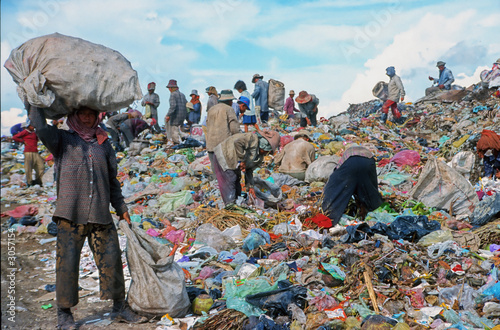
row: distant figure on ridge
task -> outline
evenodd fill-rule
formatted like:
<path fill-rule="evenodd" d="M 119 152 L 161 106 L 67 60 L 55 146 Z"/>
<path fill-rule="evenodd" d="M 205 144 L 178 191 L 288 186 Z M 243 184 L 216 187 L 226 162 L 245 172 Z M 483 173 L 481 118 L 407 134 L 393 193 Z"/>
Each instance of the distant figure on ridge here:
<path fill-rule="evenodd" d="M 455 81 L 451 70 L 445 67 L 446 63 L 442 61 L 438 61 L 436 66 L 438 67 L 439 71 L 439 78 L 434 78 L 430 76 L 428 77 L 433 83 L 437 83 L 437 86 L 433 86 L 426 89 L 425 94 L 427 96 L 434 93 L 452 89 L 451 88 L 451 84 Z"/>
<path fill-rule="evenodd" d="M 397 103 L 404 100 L 405 92 L 402 82 L 399 76 L 397 75 L 393 66 L 391 66 L 386 69 L 386 73 L 390 78 L 388 85 L 388 98 L 382 106 L 382 110 L 383 114 L 381 119 L 384 124 L 387 120 L 388 113 L 389 107 L 396 122 L 401 123 L 401 114 L 398 108 Z"/>

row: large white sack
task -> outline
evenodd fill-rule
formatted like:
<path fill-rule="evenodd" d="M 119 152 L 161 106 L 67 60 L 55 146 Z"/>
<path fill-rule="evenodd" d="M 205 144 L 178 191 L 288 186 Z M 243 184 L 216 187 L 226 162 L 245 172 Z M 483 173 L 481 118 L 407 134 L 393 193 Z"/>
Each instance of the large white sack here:
<path fill-rule="evenodd" d="M 272 79 L 269 80 L 268 99 L 268 106 L 273 109 L 278 111 L 282 111 L 284 107 L 285 97 L 285 88 L 283 83 L 279 81 Z"/>
<path fill-rule="evenodd" d="M 324 182 L 328 181 L 329 178 L 333 172 L 337 165 L 340 159 L 340 157 L 336 155 L 330 156 L 322 156 L 318 157 L 315 161 L 310 164 L 306 171 L 305 176 L 305 181 L 310 183 L 311 182 L 321 181 Z"/>
<path fill-rule="evenodd" d="M 137 72 L 132 68 L 130 62 L 118 52 L 104 46 L 92 43 L 82 39 L 56 33 L 40 37 L 29 40 L 13 50 L 4 65 L 17 85 L 17 92 L 23 102 L 28 101 L 31 105 L 49 109 L 44 112 L 48 118 L 54 119 L 62 117 L 71 111 L 80 107 L 85 106 L 104 112 L 117 110 L 126 107 L 134 101 L 142 98 L 142 94 L 138 80 Z"/>
<path fill-rule="evenodd" d="M 443 209 L 450 213 L 450 208 L 453 214 L 470 216 L 475 207 L 479 202 L 478 196 L 469 181 L 458 172 L 443 162 L 431 156 L 424 167 L 416 185 L 409 191 L 409 199 L 413 199 L 422 202 L 428 207 L 434 207 L 439 209 Z"/>

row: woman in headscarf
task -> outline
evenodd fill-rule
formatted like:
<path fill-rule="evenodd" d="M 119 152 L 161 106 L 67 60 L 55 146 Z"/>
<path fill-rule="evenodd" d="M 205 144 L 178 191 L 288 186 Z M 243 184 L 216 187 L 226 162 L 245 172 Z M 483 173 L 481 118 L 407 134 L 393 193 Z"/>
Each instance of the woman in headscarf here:
<path fill-rule="evenodd" d="M 188 124 L 190 128 L 193 124 L 198 124 L 201 118 L 202 105 L 199 99 L 199 95 L 197 90 L 192 90 L 191 95 L 190 93 L 191 98 L 190 102 L 187 104 L 191 103 L 192 109 L 191 108 L 188 114 Z"/>
<path fill-rule="evenodd" d="M 39 138 L 53 155 L 58 170 L 57 179 L 57 202 L 53 220 L 57 225 L 58 230 L 56 252 L 56 291 L 58 323 L 58 329 L 75 329 L 76 327 L 71 310 L 78 302 L 78 287 L 80 256 L 82 247 L 87 238 L 99 271 L 101 299 L 113 299 L 112 319 L 132 323 L 144 323 L 147 319 L 139 316 L 132 311 L 125 300 L 125 286 L 117 231 L 109 210 L 110 203 L 121 220 L 125 220 L 130 224 L 130 218 L 117 177 L 117 165 L 115 153 L 105 132 L 99 126 L 98 112 L 88 108 L 81 108 L 68 115 L 67 124 L 70 130 L 63 130 L 47 125 L 44 110 L 27 106 L 29 116 Z"/>
<path fill-rule="evenodd" d="M 334 227 L 339 221 L 353 195 L 360 209 L 361 217 L 365 216 L 367 211 L 372 211 L 379 207 L 382 203 L 382 199 L 378 189 L 378 185 L 375 161 L 371 152 L 366 148 L 357 145 L 353 145 L 346 149 L 337 166 L 324 188 L 322 206 L 323 213 L 331 219 Z"/>
<path fill-rule="evenodd" d="M 234 203 L 237 197 L 241 195 L 241 171 L 245 171 L 245 184 L 249 194 L 255 197 L 253 172 L 263 161 L 264 155 L 275 152 L 280 143 L 280 136 L 276 131 L 266 130 L 260 132 L 248 133 L 239 133 L 232 135 L 215 147 L 213 167 L 219 186 L 221 196 L 225 205 Z"/>

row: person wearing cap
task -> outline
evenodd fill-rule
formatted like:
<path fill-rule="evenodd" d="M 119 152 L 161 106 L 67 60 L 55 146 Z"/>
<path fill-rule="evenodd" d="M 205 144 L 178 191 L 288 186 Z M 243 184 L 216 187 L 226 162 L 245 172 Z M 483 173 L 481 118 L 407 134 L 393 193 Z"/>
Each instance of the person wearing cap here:
<path fill-rule="evenodd" d="M 123 134 L 125 146 L 129 147 L 131 142 L 142 132 L 147 129 L 152 127 L 156 124 L 156 120 L 154 118 L 150 118 L 146 121 L 139 117 L 133 117 L 124 121 L 119 125 L 121 133 Z"/>
<path fill-rule="evenodd" d="M 268 94 L 269 87 L 268 83 L 262 80 L 264 77 L 258 74 L 253 74 L 252 81 L 255 85 L 254 91 L 251 95 L 255 101 L 255 108 L 256 114 L 262 123 L 267 123 L 269 117 Z"/>
<path fill-rule="evenodd" d="M 38 138 L 35 132 L 35 129 L 28 120 L 27 122 L 23 124 L 23 130 L 13 136 L 13 140 L 20 143 L 24 143 L 25 146 L 24 151 L 24 165 L 26 178 L 26 182 L 28 187 L 37 184 L 41 186 L 42 184 L 42 177 L 44 173 L 44 161 L 38 152 Z M 35 180 L 33 180 L 33 169 L 35 172 Z"/>
<path fill-rule="evenodd" d="M 323 190 L 322 203 L 322 212 L 331 219 L 334 227 L 339 222 L 353 195 L 360 215 L 363 219 L 368 211 L 372 211 L 379 207 L 382 203 L 382 198 L 378 190 L 377 174 L 375 160 L 370 150 L 364 147 L 352 143 L 344 152 L 336 168 L 329 178 Z"/>
<path fill-rule="evenodd" d="M 218 93 L 215 87 L 214 86 L 210 86 L 206 88 L 206 93 L 208 94 L 209 98 L 207 102 L 207 112 L 209 111 L 211 107 L 217 105 L 218 103 Z"/>
<path fill-rule="evenodd" d="M 130 218 L 117 176 L 117 162 L 115 153 L 109 141 L 107 133 L 99 127 L 98 111 L 85 107 L 80 108 L 70 113 L 67 118 L 68 131 L 47 125 L 45 114 L 45 110 L 27 105 L 28 114 L 39 138 L 53 155 L 57 169 L 57 197 L 56 208 L 52 218 L 57 227 L 56 264 L 55 271 L 58 329 L 77 329 L 71 309 L 79 303 L 78 281 L 81 249 L 87 239 L 99 272 L 100 298 L 104 300 L 112 299 L 114 304 L 109 319 L 131 323 L 145 323 L 148 318 L 141 317 L 131 310 L 127 302 L 120 247 L 116 227 L 109 209 L 111 204 L 120 220 L 125 220 L 130 224 Z"/>
<path fill-rule="evenodd" d="M 437 83 L 437 86 L 433 86 L 426 89 L 425 94 L 427 96 L 434 93 L 452 89 L 451 88 L 451 85 L 454 81 L 454 77 L 450 69 L 445 67 L 446 63 L 442 61 L 438 61 L 436 65 L 439 70 L 439 78 L 436 78 L 429 76 L 428 79 L 434 82 L 433 83 Z"/>
<path fill-rule="evenodd" d="M 317 119 L 319 100 L 314 94 L 309 94 L 305 91 L 301 91 L 298 96 L 295 100 L 299 105 L 299 109 L 301 113 L 301 117 L 300 124 L 301 127 L 305 127 L 308 125 L 317 126 Z"/>
<path fill-rule="evenodd" d="M 200 101 L 199 98 L 200 97 L 197 90 L 193 89 L 190 95 L 191 99 L 189 103 L 187 104 L 191 103 L 192 108 L 187 107 L 190 109 L 190 110 L 188 114 L 188 119 L 187 119 L 189 127 L 190 127 L 194 124 L 198 124 L 199 123 L 201 118 L 202 106 Z"/>
<path fill-rule="evenodd" d="M 287 115 L 290 122 L 291 123 L 294 121 L 295 117 L 295 112 L 300 112 L 300 110 L 295 107 L 295 105 L 294 98 L 295 94 L 294 90 L 290 90 L 289 93 L 289 98 L 286 99 L 284 107 L 284 111 Z"/>
<path fill-rule="evenodd" d="M 156 122 L 158 122 L 158 108 L 160 104 L 160 100 L 158 94 L 154 92 L 156 87 L 155 82 L 151 82 L 147 85 L 148 93 L 144 97 L 141 103 L 142 106 L 146 107 L 145 114 L 145 118 L 154 118 Z M 158 123 L 153 127 L 153 131 L 160 134 L 161 130 Z"/>
<path fill-rule="evenodd" d="M 181 143 L 180 129 L 187 117 L 187 109 L 186 107 L 187 101 L 184 94 L 180 92 L 176 80 L 173 79 L 169 81 L 167 87 L 171 94 L 169 99 L 170 107 L 165 118 L 165 126 L 168 139 L 172 140 L 176 144 Z"/>
<path fill-rule="evenodd" d="M 240 132 L 240 128 L 238 119 L 232 107 L 232 104 L 234 97 L 232 90 L 222 90 L 218 104 L 210 108 L 208 111 L 206 119 L 206 147 L 213 169 L 213 156 L 215 147 L 224 140 L 233 135 Z"/>
<path fill-rule="evenodd" d="M 280 167 L 278 172 L 289 175 L 299 180 L 304 181 L 305 179 L 305 173 L 308 167 L 315 159 L 315 147 L 309 142 L 313 142 L 311 136 L 307 131 L 301 129 L 294 137 L 295 140 L 285 145 L 275 159 L 275 165 Z"/>
<path fill-rule="evenodd" d="M 265 155 L 275 152 L 279 146 L 280 142 L 280 137 L 278 132 L 270 130 L 262 130 L 261 132 L 241 133 L 236 134 L 229 137 L 215 147 L 214 154 L 213 169 L 217 179 L 221 196 L 225 205 L 233 204 L 241 193 L 242 189 L 241 184 L 241 171 L 245 172 L 245 184 L 249 194 L 255 198 L 253 171 L 260 166 L 263 161 Z"/>
<path fill-rule="evenodd" d="M 239 80 L 234 84 L 234 89 L 238 91 L 240 94 L 240 96 L 243 96 L 249 99 L 250 103 L 249 108 L 245 111 L 244 115 L 251 116 L 255 116 L 255 123 L 257 123 L 260 118 L 256 117 L 254 101 L 253 98 L 249 92 L 248 93 L 247 87 L 244 81 L 240 80 Z M 243 117 L 243 122 L 245 125 L 245 117 Z M 253 124 L 249 122 L 248 124 Z"/>
<path fill-rule="evenodd" d="M 134 111 L 129 111 L 111 116 L 106 122 L 105 124 L 111 137 L 111 142 L 114 147 L 116 151 L 123 151 L 123 147 L 120 144 L 120 125 L 125 121 L 129 119 L 136 118 L 141 118 L 142 114 L 139 111 L 131 109 Z"/>
<path fill-rule="evenodd" d="M 248 126 L 251 125 L 255 128 L 256 131 L 260 131 L 260 129 L 257 124 L 255 113 L 251 116 L 250 104 L 251 106 L 251 101 L 248 97 L 241 95 L 237 103 L 239 106 L 239 110 L 240 114 L 243 118 L 243 123 L 245 126 L 245 132 L 248 132 Z"/>
<path fill-rule="evenodd" d="M 388 113 L 389 107 L 396 122 L 400 123 L 401 119 L 401 114 L 399 110 L 397 105 L 400 100 L 402 101 L 404 100 L 405 92 L 402 82 L 399 76 L 397 75 L 393 66 L 389 66 L 391 67 L 386 68 L 386 73 L 390 78 L 388 85 L 388 99 L 384 103 L 382 107 L 382 115 L 381 119 L 384 124 L 387 120 Z"/>

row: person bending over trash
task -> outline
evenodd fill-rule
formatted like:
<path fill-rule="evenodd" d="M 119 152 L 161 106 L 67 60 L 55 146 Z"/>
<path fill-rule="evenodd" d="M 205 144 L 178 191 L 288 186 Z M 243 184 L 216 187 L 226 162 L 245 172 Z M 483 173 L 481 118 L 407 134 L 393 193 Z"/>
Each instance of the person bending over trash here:
<path fill-rule="evenodd" d="M 401 103 L 404 100 L 405 92 L 402 82 L 399 76 L 397 75 L 393 66 L 391 66 L 386 69 L 386 73 L 390 78 L 388 85 L 388 98 L 382 106 L 382 110 L 383 114 L 381 119 L 384 124 L 387 120 L 387 117 L 389 108 L 391 108 L 392 115 L 397 123 L 402 123 L 402 119 L 401 114 L 398 108 L 397 104 L 401 99 Z"/>
<path fill-rule="evenodd" d="M 237 197 L 241 195 L 241 171 L 245 171 L 245 183 L 249 194 L 255 198 L 253 172 L 263 161 L 264 155 L 272 153 L 279 147 L 280 141 L 280 136 L 276 131 L 268 130 L 262 130 L 261 133 L 257 132 L 251 133 L 239 133 L 231 136 L 215 147 L 213 167 L 219 186 L 221 196 L 225 205 L 234 203 Z"/>
<path fill-rule="evenodd" d="M 125 299 L 125 284 L 117 231 L 109 210 L 110 202 L 120 219 L 130 223 L 130 218 L 117 177 L 117 165 L 115 153 L 104 130 L 99 128 L 98 112 L 88 108 L 80 108 L 68 115 L 67 123 L 70 129 L 66 131 L 47 125 L 44 110 L 27 106 L 29 117 L 35 128 L 37 135 L 54 157 L 58 171 L 56 209 L 52 219 L 57 225 L 56 270 L 56 291 L 58 323 L 58 329 L 77 329 L 71 310 L 79 301 L 78 288 L 80 253 L 87 238 L 99 270 L 100 296 L 102 300 L 113 299 L 113 307 L 110 319 L 132 323 L 141 323 L 148 320 L 132 312 Z"/>
<path fill-rule="evenodd" d="M 28 120 L 27 122 L 23 124 L 24 129 L 18 133 L 13 136 L 14 141 L 26 144 L 25 145 L 24 152 L 24 165 L 26 178 L 26 182 L 28 187 L 37 184 L 41 186 L 42 184 L 42 177 L 44 173 L 44 161 L 38 152 L 38 138 L 35 132 L 35 129 Z M 35 180 L 32 179 L 32 173 L 35 169 Z"/>
<path fill-rule="evenodd" d="M 427 78 L 437 84 L 437 86 L 433 86 L 426 89 L 425 94 L 427 96 L 434 93 L 452 89 L 451 88 L 451 85 L 454 81 L 454 77 L 450 69 L 446 68 L 445 65 L 446 63 L 442 61 L 438 61 L 436 66 L 438 67 L 439 71 L 439 78 L 435 78 L 430 76 Z"/>
<path fill-rule="evenodd" d="M 132 118 L 126 120 L 120 124 L 120 130 L 123 134 L 124 140 L 126 147 L 129 147 L 131 142 L 143 131 L 149 128 L 153 128 L 157 121 L 153 118 L 150 118 L 145 121 L 140 118 Z"/>
<path fill-rule="evenodd" d="M 478 141 L 476 146 L 478 154 L 483 159 L 484 169 L 484 176 L 490 178 L 496 179 L 500 179 L 500 135 L 490 130 L 483 130 L 481 133 L 481 137 Z"/>
<path fill-rule="evenodd" d="M 129 119 L 136 118 L 141 118 L 141 114 L 138 110 L 134 110 L 129 112 L 129 111 L 111 116 L 106 122 L 106 126 L 109 128 L 108 131 L 111 136 L 111 141 L 116 151 L 123 151 L 123 147 L 120 144 L 120 125 L 125 121 Z"/>
<path fill-rule="evenodd" d="M 339 222 L 353 195 L 360 209 L 360 214 L 363 219 L 368 211 L 372 211 L 379 207 L 382 203 L 382 199 L 378 189 L 378 185 L 375 161 L 371 152 L 367 148 L 356 145 L 352 145 L 345 150 L 336 168 L 329 178 L 327 183 L 323 191 L 322 209 L 324 214 L 332 220 L 332 224 L 335 225 Z"/>
<path fill-rule="evenodd" d="M 287 144 L 275 158 L 275 165 L 279 167 L 279 172 L 289 175 L 299 180 L 304 181 L 307 168 L 315 159 L 315 147 L 310 143 L 312 139 L 308 131 L 300 130 L 294 137 L 295 140 Z"/>
<path fill-rule="evenodd" d="M 313 126 L 317 126 L 317 119 L 319 100 L 314 94 L 309 94 L 305 91 L 301 91 L 296 99 L 295 99 L 298 104 L 301 115 L 300 126 L 305 127 L 308 125 Z"/>

